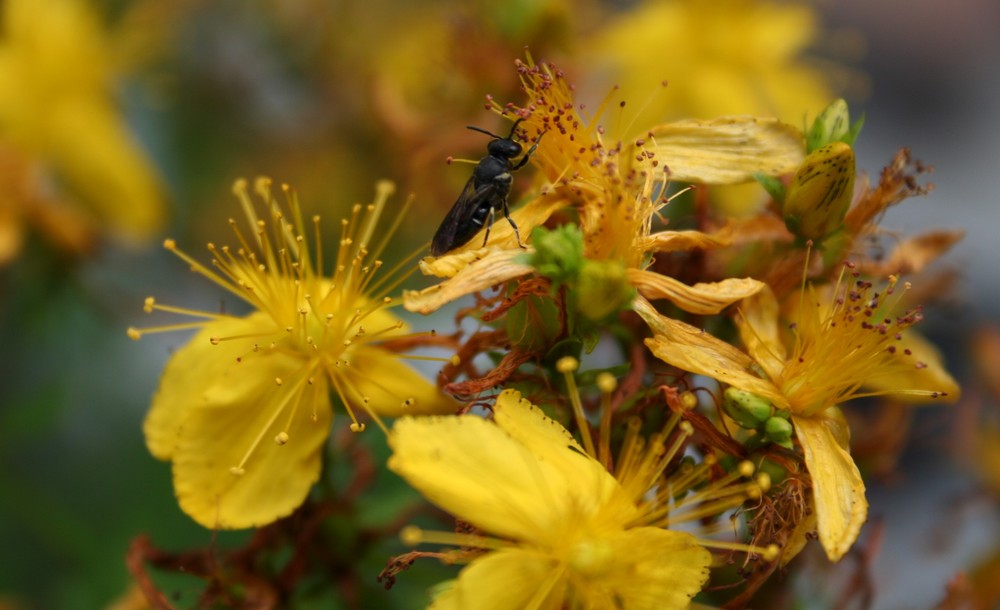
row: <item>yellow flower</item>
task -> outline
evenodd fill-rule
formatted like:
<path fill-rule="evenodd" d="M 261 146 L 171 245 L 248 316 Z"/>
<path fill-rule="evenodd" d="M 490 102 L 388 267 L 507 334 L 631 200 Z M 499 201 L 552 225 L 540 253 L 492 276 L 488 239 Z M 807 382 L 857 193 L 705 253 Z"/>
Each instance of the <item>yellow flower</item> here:
<path fill-rule="evenodd" d="M 542 141 L 531 159 L 548 183 L 542 193 L 511 214 L 525 236 L 561 208 L 573 205 L 579 213 L 586 258 L 593 260 L 615 260 L 624 263 L 630 283 L 649 299 L 667 298 L 684 310 L 700 314 L 715 313 L 758 290 L 760 283 L 750 279 L 728 279 L 718 283 L 692 286 L 646 270 L 652 253 L 724 246 L 727 240 L 693 231 L 651 233 L 653 217 L 666 201 L 660 193 L 668 180 L 714 184 L 732 184 L 751 180 L 755 172 L 776 175 L 795 170 L 804 156 L 804 145 L 799 130 L 774 120 L 745 117 L 724 117 L 706 121 L 691 120 L 655 126 L 633 140 L 605 142 L 603 127 L 597 122 L 607 111 L 612 98 L 605 99 L 589 123 L 580 116 L 571 90 L 562 73 L 551 65 L 516 62 L 529 99 L 523 108 L 495 106 L 496 111 L 517 115 L 525 129 L 523 141 Z M 449 279 L 424 291 L 403 293 L 406 308 L 426 314 L 456 298 L 529 273 L 532 268 L 518 260 L 523 252 L 508 223 L 500 221 L 495 225 L 485 248 L 478 237 L 449 254 L 420 262 L 424 273 Z"/>
<path fill-rule="evenodd" d="M 767 115 L 795 121 L 825 104 L 832 96 L 829 75 L 835 66 L 827 65 L 825 70 L 801 55 L 819 34 L 815 9 L 806 3 L 782 3 L 751 0 L 659 0 L 642 2 L 613 21 L 592 39 L 588 48 L 598 69 L 610 70 L 615 74 L 625 94 L 635 99 L 644 99 L 650 78 L 670 81 L 667 91 L 650 102 L 644 113 L 645 117 L 688 116 L 703 118 L 732 113 Z"/>
<path fill-rule="evenodd" d="M 707 579 L 712 554 L 704 547 L 713 543 L 665 527 L 683 520 L 685 492 L 705 478 L 689 473 L 687 485 L 662 475 L 682 444 L 670 434 L 675 418 L 664 433 L 644 442 L 631 425 L 613 477 L 597 457 L 607 455 L 607 439 L 603 433 L 598 451 L 587 434 L 582 447 L 566 430 L 513 390 L 504 390 L 495 401 L 493 423 L 474 415 L 397 420 L 389 439 L 394 452 L 388 465 L 435 504 L 485 533 L 460 535 L 408 529 L 403 536 L 411 542 L 442 542 L 485 551 L 476 553 L 455 582 L 435 599 L 430 608 L 554 609 L 571 608 L 686 608 Z M 714 506 L 706 511 L 687 515 L 693 520 L 734 507 L 750 495 L 760 493 L 766 481 L 746 483 L 718 493 L 737 476 L 694 495 Z M 714 543 L 722 547 L 763 552 L 773 558 L 778 550 Z M 598 381 L 608 399 L 614 388 L 614 378 Z M 458 551 L 452 559 L 469 561 L 470 551 Z M 682 439 L 692 432 L 688 426 L 681 434 Z"/>
<path fill-rule="evenodd" d="M 8 0 L 2 7 L 3 34 L 0 38 L 0 138 L 56 175 L 57 180 L 66 186 L 71 197 L 87 205 L 89 212 L 129 239 L 143 239 L 158 231 L 165 218 L 160 186 L 148 161 L 135 143 L 113 99 L 113 59 L 109 43 L 87 3 L 80 0 Z"/>
<path fill-rule="evenodd" d="M 286 187 L 287 210 L 271 195 L 270 180 L 258 179 L 255 188 L 266 214 L 261 218 L 243 180 L 233 187 L 245 214 L 250 232 L 243 232 L 231 221 L 238 243 L 235 249 L 209 244 L 214 271 L 177 250 L 171 240 L 166 245 L 197 272 L 249 304 L 254 310 L 245 317 L 158 305 L 151 296 L 147 301 L 146 311 L 159 310 L 196 317 L 195 322 L 144 330 L 128 329 L 133 339 L 145 332 L 200 328 L 189 344 L 176 351 L 167 366 L 143 429 L 152 455 L 172 462 L 176 495 L 183 510 L 205 527 L 240 528 L 264 525 L 292 512 L 303 500 L 320 474 L 323 448 L 332 418 L 331 394 L 336 394 L 352 419 L 355 432 L 364 429 L 354 415 L 359 407 L 373 416 L 450 412 L 455 405 L 380 343 L 404 335 L 404 324 L 386 309 L 392 299 L 379 296 L 387 287 L 374 276 L 383 263 L 375 259 L 382 246 L 370 252 L 369 245 L 377 236 L 376 224 L 393 189 L 389 183 L 379 184 L 374 204 L 354 207 L 350 220 L 342 220 L 342 235 L 333 269 L 325 271 L 321 243 L 309 246 L 313 235 L 319 235 L 319 216 L 304 224 L 295 193 Z"/>
<path fill-rule="evenodd" d="M 789 349 L 783 340 L 778 303 L 769 289 L 743 302 L 737 324 L 748 354 L 689 325 L 660 315 L 646 302 L 636 307 L 655 333 L 646 343 L 657 357 L 681 369 L 708 376 L 771 401 L 776 407 L 788 410 L 812 480 L 820 540 L 831 560 L 839 560 L 855 541 L 868 513 L 861 475 L 849 453 L 849 429 L 837 405 L 859 397 L 893 394 L 916 399 L 941 398 L 957 399 L 959 387 L 943 368 L 939 355 L 925 342 L 917 348 L 901 332 L 921 320 L 919 309 L 890 319 L 897 280 L 893 277 L 884 291 L 876 292 L 872 284 L 858 279 L 852 287 L 839 287 L 825 300 L 812 290 L 805 291 L 792 328 L 794 338 Z"/>

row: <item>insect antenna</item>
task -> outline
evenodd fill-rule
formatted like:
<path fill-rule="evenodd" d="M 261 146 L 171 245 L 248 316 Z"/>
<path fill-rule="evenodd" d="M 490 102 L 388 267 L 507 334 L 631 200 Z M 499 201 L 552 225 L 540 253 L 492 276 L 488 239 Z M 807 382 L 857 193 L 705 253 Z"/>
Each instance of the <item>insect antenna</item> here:
<path fill-rule="evenodd" d="M 503 139 L 502 137 L 484 129 L 474 126 L 467 126 L 467 129 L 473 130 L 490 136 L 496 139 Z"/>
<path fill-rule="evenodd" d="M 509 140 L 513 138 L 515 131 L 517 127 L 524 119 L 519 117 L 513 124 L 509 135 L 505 138 L 504 138 L 486 130 L 475 126 L 467 126 L 467 129 L 473 130 L 490 136 L 496 139 L 505 139 Z"/>

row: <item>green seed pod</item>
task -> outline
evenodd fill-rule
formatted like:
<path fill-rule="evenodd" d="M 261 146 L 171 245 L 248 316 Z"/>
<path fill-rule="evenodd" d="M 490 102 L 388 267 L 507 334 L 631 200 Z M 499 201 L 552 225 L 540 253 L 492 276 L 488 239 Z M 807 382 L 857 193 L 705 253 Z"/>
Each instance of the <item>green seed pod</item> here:
<path fill-rule="evenodd" d="M 783 210 L 786 225 L 791 232 L 799 237 L 819 242 L 840 229 L 853 197 L 855 174 L 855 157 L 852 147 L 842 142 L 834 142 L 809 154 L 795 174 L 786 192 Z"/>
<path fill-rule="evenodd" d="M 731 387 L 724 392 L 723 409 L 741 427 L 749 429 L 756 429 L 770 418 L 774 408 L 768 400 L 746 391 Z"/>
<path fill-rule="evenodd" d="M 789 420 L 778 417 L 771 417 L 764 423 L 764 435 L 767 440 L 773 443 L 789 449 L 793 448 L 792 447 L 791 439 L 793 434 L 793 426 Z"/>
<path fill-rule="evenodd" d="M 577 311 L 588 319 L 595 322 L 600 321 L 628 305 L 634 297 L 635 290 L 628 281 L 623 263 L 616 261 L 595 261 L 585 260 L 574 287 L 573 293 Z"/>

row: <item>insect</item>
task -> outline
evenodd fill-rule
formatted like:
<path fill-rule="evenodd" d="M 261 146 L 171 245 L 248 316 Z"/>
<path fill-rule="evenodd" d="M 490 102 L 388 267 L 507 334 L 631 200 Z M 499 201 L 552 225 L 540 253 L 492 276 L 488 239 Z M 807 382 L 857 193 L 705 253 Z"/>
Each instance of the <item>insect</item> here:
<path fill-rule="evenodd" d="M 459 197 L 437 230 L 432 240 L 431 249 L 432 256 L 439 256 L 467 243 L 485 224 L 486 230 L 483 246 L 486 245 L 496 210 L 501 210 L 513 229 L 519 245 L 523 248 L 517 226 L 509 214 L 508 199 L 513 179 L 511 173 L 525 166 L 541 141 L 541 136 L 516 165 L 512 160 L 522 153 L 522 145 L 513 139 L 516 128 L 523 119 L 518 119 L 512 126 L 510 134 L 505 138 L 471 125 L 466 128 L 494 137 L 487 147 L 488 155 L 480 160 Z"/>

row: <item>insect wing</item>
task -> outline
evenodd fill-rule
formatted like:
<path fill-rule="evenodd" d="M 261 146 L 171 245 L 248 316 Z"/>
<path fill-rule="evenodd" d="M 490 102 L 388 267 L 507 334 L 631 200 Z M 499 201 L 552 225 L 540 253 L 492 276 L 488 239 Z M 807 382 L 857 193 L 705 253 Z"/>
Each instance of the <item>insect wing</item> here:
<path fill-rule="evenodd" d="M 497 188 L 493 182 L 476 189 L 475 184 L 475 176 L 471 176 L 455 203 L 442 222 L 432 239 L 431 252 L 433 256 L 439 256 L 468 242 L 482 227 L 489 210 L 493 205 Z"/>

